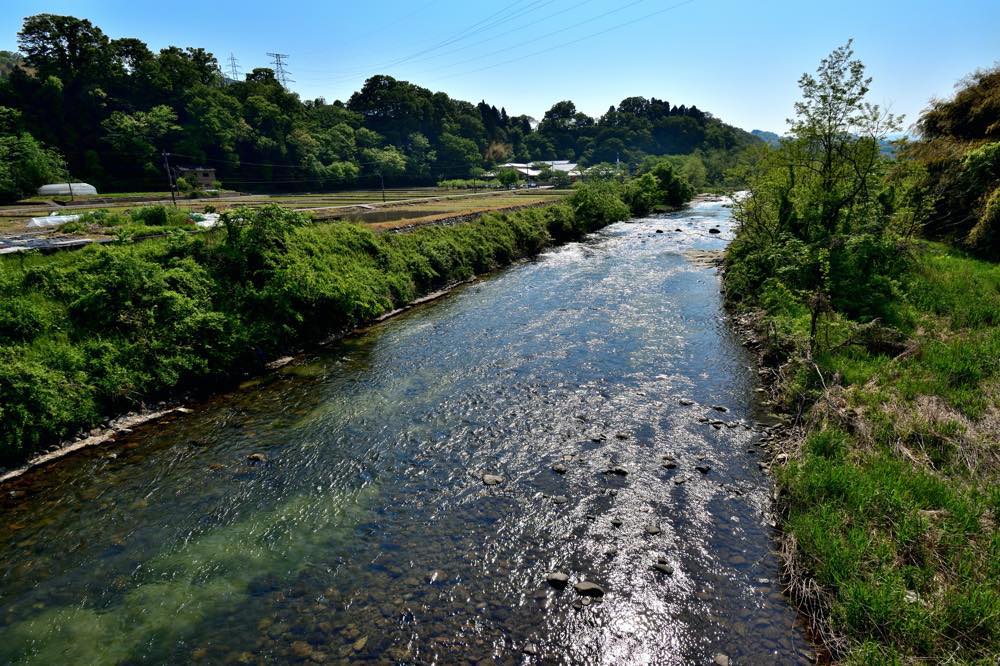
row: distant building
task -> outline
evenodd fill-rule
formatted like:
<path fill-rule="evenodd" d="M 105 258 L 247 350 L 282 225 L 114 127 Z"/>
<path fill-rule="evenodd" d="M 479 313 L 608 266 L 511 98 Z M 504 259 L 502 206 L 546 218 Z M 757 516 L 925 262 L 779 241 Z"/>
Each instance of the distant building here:
<path fill-rule="evenodd" d="M 200 189 L 211 189 L 215 187 L 216 179 L 214 168 L 198 167 L 179 167 L 177 170 L 177 177 L 182 177 L 190 184 Z"/>
<path fill-rule="evenodd" d="M 530 163 L 507 163 L 499 165 L 497 169 L 513 169 L 525 176 L 531 178 L 539 176 L 543 171 L 534 166 L 544 164 L 549 166 L 551 171 L 558 171 L 566 173 L 574 180 L 581 175 L 578 165 L 567 160 L 537 160 Z"/>

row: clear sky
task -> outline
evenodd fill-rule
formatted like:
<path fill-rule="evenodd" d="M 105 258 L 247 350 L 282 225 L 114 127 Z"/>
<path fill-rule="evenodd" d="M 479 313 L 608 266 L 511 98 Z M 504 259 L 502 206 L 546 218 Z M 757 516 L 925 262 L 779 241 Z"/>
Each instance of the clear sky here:
<path fill-rule="evenodd" d="M 580 110 L 596 116 L 628 95 L 654 96 L 678 104 L 694 105 L 740 127 L 782 132 L 797 94 L 796 82 L 802 71 L 813 71 L 820 58 L 850 37 L 874 80 L 871 101 L 891 106 L 911 123 L 930 98 L 950 95 L 957 80 L 976 68 L 993 65 L 1000 57 L 1000 0 L 618 0 L 515 0 L 475 2 L 460 0 L 366 1 L 310 0 L 180 0 L 3 0 L 0 15 L 0 48 L 14 49 L 22 17 L 41 12 L 70 14 L 90 19 L 112 37 L 139 37 L 155 50 L 168 45 L 204 47 L 214 53 L 225 69 L 231 52 L 243 71 L 269 64 L 268 51 L 288 54 L 288 68 L 295 81 L 290 87 L 306 98 L 346 99 L 373 73 L 386 73 L 473 103 L 483 99 L 514 114 L 526 113 L 539 118 L 554 102 L 571 98 Z"/>

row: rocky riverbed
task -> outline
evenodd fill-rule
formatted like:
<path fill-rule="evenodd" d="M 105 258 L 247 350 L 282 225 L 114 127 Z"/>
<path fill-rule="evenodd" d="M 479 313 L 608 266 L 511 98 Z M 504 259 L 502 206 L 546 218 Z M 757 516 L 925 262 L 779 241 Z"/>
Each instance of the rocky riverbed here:
<path fill-rule="evenodd" d="M 82 450 L 56 466 L 27 473 L 3 487 L 0 556 L 0 661 L 19 663 L 333 663 L 364 660 L 399 662 L 807 663 L 813 655 L 777 578 L 766 454 L 775 427 L 754 408 L 755 369 L 721 312 L 718 276 L 709 262 L 690 259 L 723 248 L 733 226 L 724 201 L 703 201 L 682 212 L 624 223 L 468 286 L 312 357 L 297 360 L 233 392 L 124 433 L 109 445 Z"/>

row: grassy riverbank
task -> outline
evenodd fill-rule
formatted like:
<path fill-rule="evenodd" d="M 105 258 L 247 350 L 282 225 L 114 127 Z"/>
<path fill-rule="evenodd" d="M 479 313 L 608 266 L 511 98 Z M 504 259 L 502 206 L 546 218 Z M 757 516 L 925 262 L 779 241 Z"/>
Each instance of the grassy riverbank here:
<path fill-rule="evenodd" d="M 13 464 L 112 415 L 194 387 L 205 390 L 228 384 L 234 377 L 259 370 L 276 355 L 364 324 L 429 292 L 535 254 L 551 243 L 568 241 L 639 211 L 649 202 L 666 204 L 668 171 L 637 186 L 598 182 L 577 189 L 564 203 L 509 213 L 489 213 L 473 221 L 447 226 L 427 226 L 403 233 L 379 234 L 362 225 L 347 222 L 315 223 L 305 215 L 275 206 L 226 213 L 222 230 L 193 235 L 178 231 L 168 237 L 137 243 L 125 242 L 46 256 L 9 256 L 0 260 L 0 464 Z M 642 202 L 627 204 L 641 193 Z"/>
<path fill-rule="evenodd" d="M 901 120 L 864 102 L 871 80 L 847 43 L 822 60 L 815 75 L 803 74 L 790 134 L 776 146 L 759 151 L 747 168 L 748 197 L 736 203 L 737 234 L 727 251 L 724 282 L 727 301 L 754 332 L 772 402 L 793 424 L 777 442 L 763 442 L 772 449 L 771 467 L 778 485 L 784 558 L 790 590 L 835 661 L 863 663 L 1000 663 L 1000 265 L 918 238 L 941 224 L 942 211 L 976 209 L 982 187 L 966 189 L 965 208 L 951 206 L 932 170 L 906 156 L 891 158 L 880 147 Z M 981 223 L 988 230 L 993 219 L 986 204 Z M 964 244 L 986 256 L 984 245 Z"/>
<path fill-rule="evenodd" d="M 822 328 L 823 351 L 809 356 L 810 310 L 805 304 L 782 297 L 776 284 L 740 305 L 744 312 L 752 312 L 762 357 L 769 360 L 772 400 L 797 423 L 792 435 L 775 450 L 774 474 L 779 487 L 785 559 L 792 592 L 837 656 L 856 663 L 896 663 L 926 658 L 959 663 L 995 663 L 1000 656 L 1000 412 L 1000 265 L 974 259 L 935 243 L 911 247 L 912 266 L 899 280 L 900 292 L 881 320 L 863 324 L 834 312 Z"/>

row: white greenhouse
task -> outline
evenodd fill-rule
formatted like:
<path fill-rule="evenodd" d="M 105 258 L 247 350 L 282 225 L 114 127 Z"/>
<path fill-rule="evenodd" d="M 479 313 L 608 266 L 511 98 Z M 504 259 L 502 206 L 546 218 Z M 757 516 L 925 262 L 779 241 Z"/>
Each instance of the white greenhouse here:
<path fill-rule="evenodd" d="M 42 196 L 59 196 L 82 195 L 97 195 L 98 193 L 95 187 L 90 184 L 79 182 L 73 183 L 56 183 L 44 185 L 38 188 L 37 193 Z"/>

